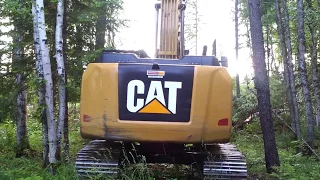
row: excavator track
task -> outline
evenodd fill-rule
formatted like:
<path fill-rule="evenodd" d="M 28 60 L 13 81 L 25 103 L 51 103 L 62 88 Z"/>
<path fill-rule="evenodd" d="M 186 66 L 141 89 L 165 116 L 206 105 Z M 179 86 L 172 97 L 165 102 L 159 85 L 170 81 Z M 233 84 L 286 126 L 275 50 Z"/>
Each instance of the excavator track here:
<path fill-rule="evenodd" d="M 105 178 L 109 177 L 113 179 L 118 179 L 119 177 L 120 168 L 119 164 L 122 150 L 122 146 L 119 142 L 118 145 L 115 143 L 108 143 L 104 140 L 93 140 L 88 143 L 85 147 L 78 152 L 76 162 L 76 168 L 77 174 L 81 179 L 91 177 L 99 177 L 99 175 Z M 188 154 L 191 153 L 195 155 L 197 154 L 203 156 L 203 161 L 198 163 L 203 163 L 202 174 L 203 179 L 247 179 L 247 174 L 246 159 L 244 155 L 233 145 L 229 143 L 224 144 L 207 144 L 203 146 L 201 152 L 184 152 Z"/>
<path fill-rule="evenodd" d="M 91 176 L 95 177 L 99 175 L 104 177 L 117 178 L 118 173 L 119 169 L 119 156 L 121 152 L 121 148 L 117 148 L 117 146 L 109 144 L 104 140 L 92 140 L 83 148 L 78 152 L 75 164 L 75 169 L 76 167 L 77 174 L 81 179 L 85 179 Z"/>
<path fill-rule="evenodd" d="M 244 155 L 233 145 L 229 143 L 225 143 L 227 144 L 214 144 L 210 145 L 210 144 L 205 145 L 206 149 L 208 153 L 207 157 L 204 161 L 203 166 L 203 173 L 204 179 L 247 179 L 247 172 L 246 159 Z"/>

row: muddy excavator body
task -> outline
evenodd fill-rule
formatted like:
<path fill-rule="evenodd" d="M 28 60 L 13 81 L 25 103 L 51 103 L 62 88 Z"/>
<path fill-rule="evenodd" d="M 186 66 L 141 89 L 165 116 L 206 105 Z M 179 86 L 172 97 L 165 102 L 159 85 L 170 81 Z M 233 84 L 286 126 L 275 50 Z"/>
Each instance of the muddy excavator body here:
<path fill-rule="evenodd" d="M 232 117 L 232 81 L 227 69 L 227 58 L 222 56 L 220 61 L 214 55 L 208 57 L 205 52 L 202 56 L 185 55 L 188 51 L 184 50 L 183 25 L 183 20 L 185 4 L 183 0 L 164 0 L 156 4 L 157 18 L 157 29 L 160 9 L 161 9 L 160 48 L 156 50 L 155 58 L 151 58 L 143 51 L 105 50 L 95 62 L 89 64 L 84 72 L 82 77 L 80 111 L 80 124 L 82 138 L 92 140 L 78 152 L 76 163 L 77 174 L 81 177 L 89 177 L 101 174 L 105 177 L 113 177 L 121 179 L 121 169 L 129 164 L 136 163 L 138 157 L 144 157 L 146 163 L 162 163 L 190 165 L 194 168 L 198 178 L 205 179 L 246 179 L 247 173 L 245 157 L 235 146 L 229 143 L 231 135 Z M 158 38 L 158 30 L 156 36 L 156 45 Z"/>

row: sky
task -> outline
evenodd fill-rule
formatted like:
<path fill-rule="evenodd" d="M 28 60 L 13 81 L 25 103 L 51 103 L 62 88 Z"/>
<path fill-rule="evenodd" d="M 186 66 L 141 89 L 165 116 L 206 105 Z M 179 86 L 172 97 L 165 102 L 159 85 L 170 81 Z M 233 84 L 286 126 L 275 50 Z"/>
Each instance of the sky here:
<path fill-rule="evenodd" d="M 207 44 L 208 48 L 208 55 L 212 50 L 212 44 L 215 38 L 217 41 L 217 54 L 218 56 L 222 55 L 228 57 L 229 61 L 229 71 L 231 76 L 235 76 L 238 71 L 241 80 L 245 75 L 253 73 L 252 65 L 248 49 L 239 49 L 239 63 L 236 63 L 235 40 L 235 25 L 233 20 L 234 18 L 234 0 L 198 0 L 198 8 L 200 17 L 198 39 L 198 55 L 201 55 L 202 47 Z M 133 50 L 144 49 L 150 56 L 154 56 L 155 44 L 155 34 L 156 12 L 154 5 L 157 0 L 123 0 L 125 1 L 123 17 L 130 20 L 129 28 L 122 29 L 118 36 L 118 49 L 128 49 Z M 239 29 L 243 31 L 246 28 L 240 27 Z M 193 55 L 196 52 L 192 51 Z"/>
<path fill-rule="evenodd" d="M 241 81 L 245 76 L 246 74 L 251 75 L 253 72 L 249 49 L 239 49 L 239 62 L 236 64 L 235 39 L 235 25 L 233 20 L 234 18 L 234 0 L 198 0 L 198 7 L 200 20 L 199 24 L 198 43 L 198 55 L 201 55 L 202 47 L 207 44 L 208 48 L 208 56 L 212 49 L 212 44 L 215 39 L 217 40 L 217 55 L 220 56 L 222 55 L 228 57 L 229 63 L 229 71 L 231 76 L 235 76 L 238 71 Z M 131 20 L 128 28 L 124 28 L 117 34 L 116 39 L 117 49 L 134 50 L 144 49 L 149 56 L 153 56 L 155 51 L 155 31 L 156 15 L 155 4 L 158 0 L 124 0 L 124 11 L 121 15 L 122 18 Z M 243 27 L 239 27 L 239 35 L 247 29 Z M 241 43 L 245 41 L 244 37 L 238 41 Z M 192 50 L 190 54 L 193 55 L 196 53 Z M 8 37 L 0 37 L 4 39 Z"/>

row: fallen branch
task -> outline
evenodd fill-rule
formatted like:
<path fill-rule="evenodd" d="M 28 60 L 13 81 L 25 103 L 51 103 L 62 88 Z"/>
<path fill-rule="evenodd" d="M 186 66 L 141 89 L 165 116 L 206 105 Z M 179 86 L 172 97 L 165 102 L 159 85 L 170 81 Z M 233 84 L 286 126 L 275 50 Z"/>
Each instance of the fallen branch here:
<path fill-rule="evenodd" d="M 302 138 L 301 139 L 302 141 L 308 148 L 316 157 L 320 162 L 320 158 L 313 148 L 311 148 L 309 144 Z M 281 117 L 277 114 L 273 112 L 275 116 L 281 120 L 292 132 L 296 135 L 296 134 L 295 130 L 282 119 L 282 117 Z"/>
<path fill-rule="evenodd" d="M 243 121 L 237 121 L 234 123 L 234 127 L 237 128 L 241 128 L 245 125 L 247 125 L 251 123 L 255 116 L 256 118 L 259 114 L 259 112 L 257 111 L 250 113 L 248 117 Z M 284 113 L 285 112 L 290 110 L 284 109 L 272 109 L 272 112 L 278 114 Z"/>

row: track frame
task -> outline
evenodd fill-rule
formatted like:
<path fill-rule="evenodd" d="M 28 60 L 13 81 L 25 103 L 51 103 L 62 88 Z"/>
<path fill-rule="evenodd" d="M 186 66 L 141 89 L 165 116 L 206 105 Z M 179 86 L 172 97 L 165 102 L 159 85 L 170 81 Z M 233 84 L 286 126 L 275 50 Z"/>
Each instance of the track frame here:
<path fill-rule="evenodd" d="M 247 179 L 247 169 L 245 156 L 233 145 L 229 143 L 221 144 L 194 144 L 190 145 L 184 144 L 162 143 L 143 143 L 139 144 L 130 142 L 109 142 L 105 140 L 92 140 L 83 148 L 78 152 L 75 165 L 76 167 L 77 175 L 82 179 L 86 179 L 90 177 L 109 177 L 115 179 L 120 179 L 122 169 L 136 163 L 141 163 L 142 156 L 146 164 L 156 164 L 160 163 L 180 165 L 187 165 L 191 167 L 191 173 L 192 179 Z"/>

